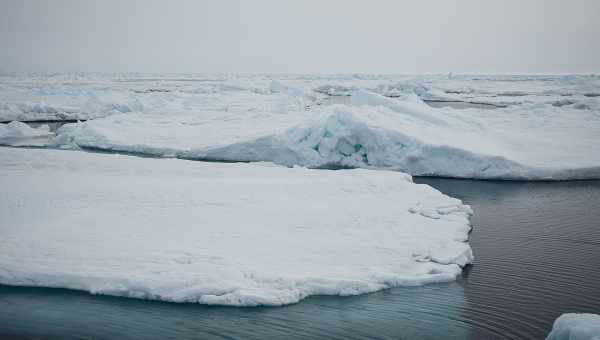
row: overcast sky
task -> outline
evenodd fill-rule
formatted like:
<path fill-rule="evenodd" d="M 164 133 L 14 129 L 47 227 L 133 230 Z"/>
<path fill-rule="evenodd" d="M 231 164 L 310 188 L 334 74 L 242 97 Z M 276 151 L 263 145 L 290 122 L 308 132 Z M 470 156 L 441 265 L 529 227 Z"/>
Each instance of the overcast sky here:
<path fill-rule="evenodd" d="M 0 71 L 188 72 L 276 72 L 309 73 L 369 72 L 382 73 L 467 72 L 526 72 L 535 73 L 600 72 L 600 1 L 596 0 L 418 0 L 412 1 L 354 0 L 303 0 L 125 1 L 58 1 L 0 0 Z"/>

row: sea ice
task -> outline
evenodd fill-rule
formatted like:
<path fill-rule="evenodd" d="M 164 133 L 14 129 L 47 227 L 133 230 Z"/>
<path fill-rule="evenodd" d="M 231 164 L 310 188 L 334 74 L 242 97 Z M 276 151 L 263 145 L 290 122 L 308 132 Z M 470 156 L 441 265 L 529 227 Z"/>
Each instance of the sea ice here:
<path fill-rule="evenodd" d="M 326 167 L 351 167 L 396 169 L 415 175 L 492 179 L 556 180 L 600 178 L 600 117 L 599 76 L 511 76 L 489 75 L 417 76 L 370 75 L 153 75 L 57 75 L 0 76 L 0 120 L 22 119 L 92 119 L 87 122 L 63 127 L 49 145 L 64 148 L 68 147 L 144 154 L 153 156 L 236 161 L 268 161 L 291 166 Z M 433 100 L 455 101 L 503 106 L 492 110 L 481 108 L 454 109 L 450 107 L 434 108 L 425 102 Z"/>
<path fill-rule="evenodd" d="M 552 331 L 551 332 L 546 339 L 549 340 L 600 340 L 600 315 L 592 314 L 586 314 L 568 313 L 562 315 L 555 320 Z"/>
<path fill-rule="evenodd" d="M 415 95 L 402 98 L 388 98 L 370 91 L 358 90 L 351 95 L 347 103 L 317 107 L 311 110 L 240 112 L 227 114 L 217 111 L 200 111 L 193 115 L 121 114 L 66 127 L 59 131 L 55 144 L 62 147 L 69 146 L 181 158 L 238 161 L 269 161 L 289 166 L 298 165 L 313 167 L 354 167 L 396 169 L 412 174 L 469 178 L 500 179 L 573 179 L 600 178 L 600 118 L 592 112 L 577 112 L 548 104 L 539 109 L 534 105 L 528 107 L 529 113 L 524 115 L 519 109 L 498 109 L 494 115 L 475 110 L 436 109 L 428 106 Z"/>
<path fill-rule="evenodd" d="M 0 124 L 0 145 L 17 146 L 44 146 L 48 144 L 50 140 L 54 135 L 51 131 L 50 133 L 48 125 L 44 125 L 37 128 L 32 128 L 26 124 L 18 121 L 14 121 L 7 124 Z"/>
<path fill-rule="evenodd" d="M 1 284 L 69 288 L 104 294 L 179 302 L 244 306 L 290 304 L 312 295 L 355 295 L 392 287 L 454 280 L 473 258 L 468 242 L 470 207 L 426 185 L 413 183 L 410 176 L 400 172 L 358 169 L 333 171 L 287 168 L 265 163 L 256 164 L 195 162 L 173 159 L 154 159 L 117 155 L 37 149 L 0 148 L 0 280 Z"/>

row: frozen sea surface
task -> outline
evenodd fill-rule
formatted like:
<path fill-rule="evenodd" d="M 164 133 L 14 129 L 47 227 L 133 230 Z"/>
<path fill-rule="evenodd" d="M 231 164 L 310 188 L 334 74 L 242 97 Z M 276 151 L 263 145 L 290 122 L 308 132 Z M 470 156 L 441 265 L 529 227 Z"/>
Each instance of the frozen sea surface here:
<path fill-rule="evenodd" d="M 0 148 L 0 284 L 70 288 L 96 293 L 167 301 L 240 306 L 293 304 L 310 295 L 356 295 L 388 288 L 454 280 L 473 258 L 468 242 L 470 207 L 426 185 L 413 183 L 411 177 L 399 172 L 366 170 L 362 169 L 331 171 L 281 167 L 268 164 L 234 164 L 195 162 L 172 159 L 155 159 L 54 150 Z"/>
<path fill-rule="evenodd" d="M 86 122 L 64 125 L 44 144 L 52 147 L 110 151 L 192 159 L 238 161 L 268 161 L 290 166 L 299 165 L 316 168 L 345 167 L 396 169 L 415 175 L 492 179 L 554 180 L 600 178 L 600 78 L 596 76 L 492 76 L 478 75 L 446 77 L 441 76 L 332 75 L 328 76 L 300 75 L 181 75 L 177 76 L 107 75 L 58 75 L 5 76 L 0 78 L 0 120 L 90 119 Z M 0 144 L 21 145 L 13 139 L 3 139 L 0 131 Z M 464 104 L 446 106 L 438 104 L 443 102 Z"/>

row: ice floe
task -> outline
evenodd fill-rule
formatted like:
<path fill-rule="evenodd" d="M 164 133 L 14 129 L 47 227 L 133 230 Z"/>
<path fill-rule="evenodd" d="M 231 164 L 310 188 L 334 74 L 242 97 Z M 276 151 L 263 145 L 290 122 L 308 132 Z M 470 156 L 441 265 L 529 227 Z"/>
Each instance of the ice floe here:
<path fill-rule="evenodd" d="M 121 114 L 66 127 L 58 131 L 57 145 L 193 159 L 239 161 L 269 161 L 289 166 L 298 165 L 313 167 L 355 167 L 396 169 L 415 175 L 424 175 L 492 179 L 569 179 L 600 178 L 600 118 L 592 112 L 538 104 L 529 105 L 526 112 L 513 109 L 498 109 L 492 114 L 476 110 L 435 109 L 424 103 L 414 94 L 401 99 L 386 97 L 364 89 L 353 92 L 345 104 L 320 106 L 308 111 L 296 106 L 296 110 L 235 112 L 230 114 L 219 111 L 203 111 L 193 115 Z"/>
<path fill-rule="evenodd" d="M 555 320 L 551 333 L 547 336 L 546 340 L 600 340 L 600 315 L 592 314 L 567 313 L 562 315 Z"/>
<path fill-rule="evenodd" d="M 312 295 L 355 295 L 392 287 L 454 280 L 473 258 L 468 242 L 470 207 L 426 185 L 414 184 L 409 176 L 399 172 L 358 169 L 329 171 L 279 167 L 268 164 L 235 164 L 196 162 L 173 159 L 156 159 L 54 150 L 0 148 L 0 227 L 0 284 L 70 288 L 102 294 L 180 302 L 242 306 L 290 304 Z"/>

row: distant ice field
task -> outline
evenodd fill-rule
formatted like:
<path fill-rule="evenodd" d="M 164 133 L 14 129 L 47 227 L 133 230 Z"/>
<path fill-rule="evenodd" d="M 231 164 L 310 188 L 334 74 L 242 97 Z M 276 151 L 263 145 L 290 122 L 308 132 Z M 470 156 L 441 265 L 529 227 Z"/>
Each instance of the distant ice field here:
<path fill-rule="evenodd" d="M 398 170 L 416 175 L 485 179 L 558 180 L 600 178 L 600 77 L 592 75 L 550 76 L 462 75 L 451 76 L 330 75 L 123 75 L 58 74 L 54 75 L 7 75 L 0 77 L 0 121 L 88 120 L 66 125 L 55 132 L 16 126 L 0 126 L 0 145 L 39 146 L 121 152 L 160 157 L 229 161 L 268 161 L 287 166 L 297 165 L 314 168 L 354 167 Z"/>

